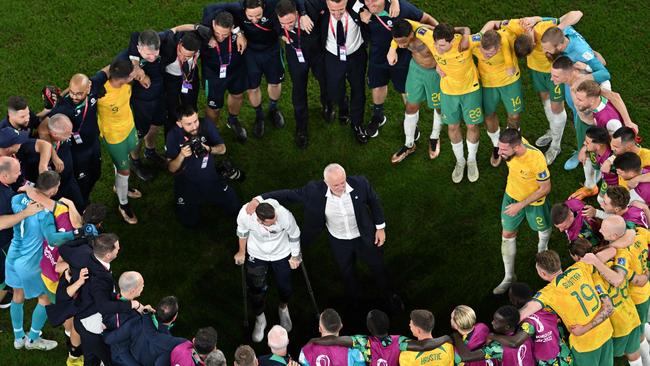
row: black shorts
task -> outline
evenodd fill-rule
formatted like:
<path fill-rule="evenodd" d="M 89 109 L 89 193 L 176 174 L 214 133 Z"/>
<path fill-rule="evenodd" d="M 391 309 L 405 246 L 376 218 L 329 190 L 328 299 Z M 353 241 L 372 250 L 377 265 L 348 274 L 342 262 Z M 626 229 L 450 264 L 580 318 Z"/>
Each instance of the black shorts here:
<path fill-rule="evenodd" d="M 284 78 L 284 65 L 282 59 L 281 48 L 279 46 L 262 51 L 256 51 L 248 49 L 245 54 L 246 66 L 248 75 L 249 89 L 254 89 L 260 86 L 263 74 L 264 75 L 268 84 L 278 84 L 282 82 Z"/>
<path fill-rule="evenodd" d="M 165 102 L 163 98 L 151 100 L 133 99 L 131 101 L 131 105 L 133 112 L 134 120 L 139 138 L 145 137 L 151 125 L 159 126 L 163 124 L 166 118 L 166 109 Z"/>
<path fill-rule="evenodd" d="M 227 75 L 226 78 L 219 78 L 218 75 L 214 76 L 210 75 L 205 78 L 205 91 L 207 102 L 207 106 L 212 109 L 221 109 L 224 104 L 224 95 L 227 90 L 229 94 L 236 95 L 241 94 L 248 89 L 248 84 L 245 67 L 243 65 L 234 71 L 229 70 L 230 74 Z"/>
<path fill-rule="evenodd" d="M 406 78 L 408 73 L 408 64 L 405 68 L 400 65 L 396 66 L 380 65 L 369 63 L 367 76 L 368 78 L 368 87 L 372 89 L 388 85 L 389 79 L 392 83 L 394 88 L 400 93 L 405 93 Z"/>

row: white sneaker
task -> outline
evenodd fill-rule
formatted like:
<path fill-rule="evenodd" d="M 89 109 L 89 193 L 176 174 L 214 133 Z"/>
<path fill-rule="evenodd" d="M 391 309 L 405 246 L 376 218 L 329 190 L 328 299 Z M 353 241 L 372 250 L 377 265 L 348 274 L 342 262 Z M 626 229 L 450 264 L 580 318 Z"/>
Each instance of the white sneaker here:
<path fill-rule="evenodd" d="M 289 333 L 292 329 L 292 321 L 290 317 L 288 306 L 283 309 L 282 308 L 278 308 L 278 312 L 280 321 L 280 325 Z"/>
<path fill-rule="evenodd" d="M 535 145 L 539 147 L 543 147 L 548 145 L 551 143 L 552 139 L 552 136 L 550 128 L 549 130 L 547 130 L 545 134 L 541 136 L 536 140 Z"/>
<path fill-rule="evenodd" d="M 551 147 L 544 153 L 545 157 L 547 164 L 547 165 L 551 165 L 560 153 L 561 150 L 559 148 Z"/>
<path fill-rule="evenodd" d="M 467 176 L 469 181 L 473 183 L 477 181 L 479 177 L 479 173 L 476 161 L 470 161 L 468 162 L 467 163 Z"/>
<path fill-rule="evenodd" d="M 466 162 L 464 160 L 462 161 L 457 161 L 453 171 L 452 174 L 452 181 L 455 183 L 460 183 L 463 179 Z"/>
<path fill-rule="evenodd" d="M 30 350 L 39 350 L 48 351 L 53 349 L 57 347 L 58 343 L 56 341 L 44 339 L 40 337 L 34 341 L 29 341 L 29 340 L 25 342 L 25 349 Z"/>
<path fill-rule="evenodd" d="M 497 287 L 493 289 L 493 294 L 498 295 L 500 295 L 506 293 L 509 289 L 511 287 L 512 283 L 516 281 L 516 277 L 510 278 L 505 277 L 502 281 Z"/>
<path fill-rule="evenodd" d="M 24 336 L 20 339 L 16 340 L 14 340 L 14 348 L 17 350 L 22 349 L 25 345 L 27 338 L 28 337 Z"/>
<path fill-rule="evenodd" d="M 253 342 L 258 343 L 262 341 L 264 337 L 264 332 L 267 324 L 264 312 L 256 317 L 256 320 L 254 328 L 252 335 L 252 338 Z"/>

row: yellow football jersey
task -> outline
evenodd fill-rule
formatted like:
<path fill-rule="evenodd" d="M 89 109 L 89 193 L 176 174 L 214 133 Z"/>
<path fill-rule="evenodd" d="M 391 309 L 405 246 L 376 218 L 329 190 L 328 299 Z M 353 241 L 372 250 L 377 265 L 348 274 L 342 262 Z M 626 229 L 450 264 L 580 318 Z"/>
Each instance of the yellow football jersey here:
<path fill-rule="evenodd" d="M 472 46 L 463 51 L 459 51 L 459 47 L 464 37 L 457 33 L 451 43 L 451 48 L 443 54 L 438 53 L 434 46 L 432 53 L 440 69 L 444 72 L 445 76 L 441 78 L 440 86 L 442 92 L 448 95 L 461 95 L 473 92 L 480 88 L 478 80 L 478 72 L 472 58 Z"/>
<path fill-rule="evenodd" d="M 607 282 L 598 271 L 595 271 L 592 276 L 594 280 L 594 284 L 602 286 L 610 298 L 615 309 L 609 319 L 613 328 L 613 333 L 612 337 L 616 338 L 626 336 L 641 324 L 635 305 L 630 296 L 629 289 L 629 282 L 632 278 L 634 273 L 629 266 L 633 260 L 629 251 L 623 249 L 619 249 L 614 259 L 606 264 L 614 270 L 621 269 L 625 274 L 625 278 L 623 282 L 620 286 L 614 286 Z"/>
<path fill-rule="evenodd" d="M 407 351 L 403 351 L 400 353 L 399 362 L 400 366 L 419 366 L 423 365 L 436 366 L 453 366 L 455 355 L 453 345 L 450 343 L 446 343 L 441 346 L 433 350 L 424 352 Z"/>
<path fill-rule="evenodd" d="M 641 227 L 636 228 L 637 234 L 633 244 L 626 248 L 632 259 L 630 262 L 630 270 L 633 271 L 634 275 L 640 275 L 647 271 L 648 267 L 648 246 L 650 238 L 650 231 Z M 630 290 L 630 296 L 634 304 L 638 305 L 648 301 L 650 294 L 650 282 L 642 286 L 636 286 L 631 282 L 629 286 Z"/>
<path fill-rule="evenodd" d="M 546 73 L 550 73 L 551 68 L 551 64 L 542 48 L 541 41 L 541 37 L 547 29 L 557 26 L 559 20 L 555 18 L 543 18 L 542 22 L 538 22 L 533 28 L 534 38 L 535 45 L 531 54 L 527 56 L 527 67 L 533 70 Z M 513 19 L 502 22 L 502 28 L 515 35 L 515 37 L 526 33 L 526 31 L 520 24 L 519 19 Z"/>
<path fill-rule="evenodd" d="M 515 82 L 519 79 L 520 75 L 518 64 L 508 37 L 501 34 L 501 41 L 500 48 L 494 56 L 486 58 L 483 53 L 480 46 L 482 35 L 478 33 L 470 36 L 470 41 L 472 52 L 477 59 L 479 76 L 483 87 L 500 87 L 509 85 Z M 507 70 L 514 67 L 515 71 L 513 75 L 508 75 Z"/>
<path fill-rule="evenodd" d="M 534 298 L 543 306 L 549 308 L 557 314 L 568 328 L 574 325 L 584 325 L 589 323 L 601 309 L 602 304 L 599 296 L 607 296 L 601 286 L 596 286 L 593 281 L 592 275 L 594 268 L 586 263 L 576 262 L 536 294 Z M 583 335 L 577 336 L 570 334 L 569 342 L 574 349 L 579 352 L 588 352 L 598 349 L 611 338 L 613 331 L 610 321 L 604 321 Z"/>
<path fill-rule="evenodd" d="M 509 196 L 518 201 L 523 200 L 539 188 L 539 182 L 550 179 L 550 173 L 548 169 L 544 155 L 540 150 L 534 147 L 524 140 L 524 145 L 526 149 L 526 153 L 519 157 L 515 156 L 511 160 L 506 162 L 508 166 L 509 170 L 507 179 L 506 192 Z M 545 196 L 530 204 L 533 206 L 542 205 L 545 201 Z"/>
<path fill-rule="evenodd" d="M 126 84 L 119 88 L 115 88 L 110 85 L 110 81 L 107 81 L 104 86 L 106 90 L 106 94 L 98 100 L 97 114 L 98 116 L 98 124 L 101 135 L 111 144 L 117 144 L 125 140 L 135 126 L 133 114 L 130 106 L 131 88 L 131 84 Z"/>

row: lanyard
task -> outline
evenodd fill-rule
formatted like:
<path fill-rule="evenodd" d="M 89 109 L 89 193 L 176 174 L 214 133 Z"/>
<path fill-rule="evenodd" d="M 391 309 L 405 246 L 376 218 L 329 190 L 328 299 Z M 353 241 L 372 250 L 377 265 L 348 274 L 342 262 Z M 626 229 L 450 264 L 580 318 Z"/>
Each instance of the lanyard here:
<path fill-rule="evenodd" d="M 85 121 L 86 116 L 88 108 L 88 96 L 87 96 L 84 102 L 84 110 L 82 115 L 82 119 L 77 130 L 77 132 L 81 131 L 82 126 Z M 78 110 L 82 107 L 81 106 L 79 106 L 75 108 Z"/>
<path fill-rule="evenodd" d="M 271 29 L 266 27 L 264 27 L 260 25 L 257 23 L 252 23 L 255 27 L 264 31 L 271 31 Z"/>
<path fill-rule="evenodd" d="M 297 23 L 298 24 L 297 31 L 297 41 L 298 47 L 294 47 L 292 40 L 288 31 L 286 28 L 283 28 L 286 37 L 289 42 L 290 45 L 295 49 L 301 49 L 301 35 L 300 20 L 300 16 L 298 16 Z"/>
<path fill-rule="evenodd" d="M 217 52 L 219 60 L 219 64 L 228 66 L 230 64 L 232 57 L 232 35 L 230 35 L 228 39 L 228 61 L 227 63 L 223 63 L 221 55 L 221 51 L 220 49 L 219 42 L 217 42 L 215 47 L 214 48 Z"/>
<path fill-rule="evenodd" d="M 332 22 L 332 18 L 330 15 L 329 23 L 330 29 L 334 38 L 337 39 L 337 35 L 333 26 Z M 349 16 L 346 12 L 346 20 L 345 25 L 344 38 L 346 38 L 347 37 L 349 21 Z"/>
<path fill-rule="evenodd" d="M 379 15 L 375 15 L 377 19 L 384 28 L 390 32 L 391 31 L 391 27 L 390 27 L 381 19 Z"/>
<path fill-rule="evenodd" d="M 197 62 L 198 52 L 195 52 L 195 53 L 192 59 L 193 61 L 190 70 L 189 74 L 185 74 L 184 70 L 183 69 L 183 60 L 182 62 L 179 56 L 178 58 L 178 52 L 180 49 L 180 42 L 177 46 L 177 59 L 179 66 L 181 72 L 183 76 L 185 82 L 188 82 L 192 80 L 192 76 L 195 68 L 196 68 Z M 187 60 L 184 62 L 188 62 Z"/>

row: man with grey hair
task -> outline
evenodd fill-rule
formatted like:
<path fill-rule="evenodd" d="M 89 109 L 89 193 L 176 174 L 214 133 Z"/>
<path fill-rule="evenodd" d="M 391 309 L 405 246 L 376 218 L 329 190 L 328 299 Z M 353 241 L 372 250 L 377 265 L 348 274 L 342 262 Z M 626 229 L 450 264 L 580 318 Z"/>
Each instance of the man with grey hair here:
<path fill-rule="evenodd" d="M 210 353 L 205 360 L 204 366 L 227 366 L 227 362 L 225 356 L 221 350 L 215 350 Z"/>
<path fill-rule="evenodd" d="M 287 351 L 287 347 L 289 343 L 288 333 L 285 329 L 278 325 L 274 325 L 269 331 L 267 337 L 267 343 L 272 353 L 267 355 L 261 356 L 258 358 L 259 366 L 276 366 L 289 365 L 293 362 Z"/>
<path fill-rule="evenodd" d="M 344 167 L 333 162 L 325 167 L 323 180 L 309 182 L 303 187 L 270 192 L 254 198 L 246 207 L 251 214 L 263 199 L 275 199 L 284 205 L 301 202 L 304 206 L 304 222 L 301 229 L 301 240 L 304 245 L 310 245 L 323 230 L 327 229 L 330 245 L 342 275 L 347 303 L 354 307 L 360 297 L 360 288 L 355 275 L 355 265 L 356 257 L 367 263 L 383 296 L 387 301 L 387 307 L 392 311 L 401 310 L 404 306 L 399 296 L 390 290 L 383 260 L 383 247 L 386 238 L 384 214 L 380 199 L 366 178 L 362 176 L 347 176 Z"/>
<path fill-rule="evenodd" d="M 52 158 L 53 168 L 61 175 L 61 184 L 58 193 L 54 198 L 57 199 L 64 197 L 69 199 L 74 203 L 76 208 L 81 212 L 86 208 L 86 202 L 83 197 L 79 186 L 74 174 L 71 139 L 73 127 L 71 120 L 66 114 L 58 113 L 49 117 L 46 124 L 39 125 L 39 134 L 43 140 L 51 141 L 53 149 Z"/>

